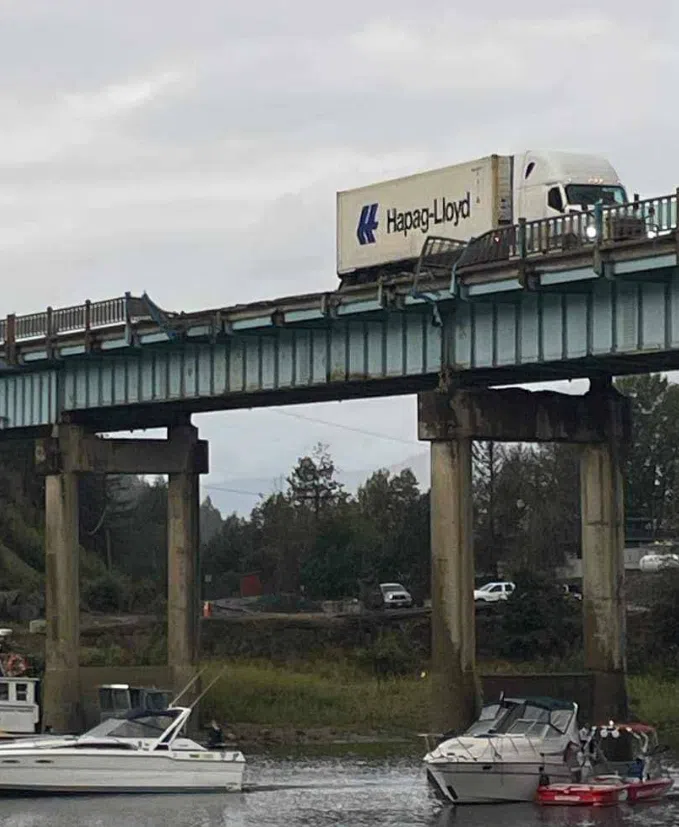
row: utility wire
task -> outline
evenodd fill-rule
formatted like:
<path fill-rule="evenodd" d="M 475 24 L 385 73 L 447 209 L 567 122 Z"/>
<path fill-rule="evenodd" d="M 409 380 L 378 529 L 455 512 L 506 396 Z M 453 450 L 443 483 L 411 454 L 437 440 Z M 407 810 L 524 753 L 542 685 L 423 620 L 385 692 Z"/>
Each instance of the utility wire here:
<path fill-rule="evenodd" d="M 375 432 L 339 423 L 327 421 L 312 417 L 307 417 L 290 411 L 274 410 L 272 412 L 285 416 L 324 425 L 383 439 L 411 445 L 415 444 L 420 445 L 420 442 L 416 440 L 410 440 L 378 432 Z"/>

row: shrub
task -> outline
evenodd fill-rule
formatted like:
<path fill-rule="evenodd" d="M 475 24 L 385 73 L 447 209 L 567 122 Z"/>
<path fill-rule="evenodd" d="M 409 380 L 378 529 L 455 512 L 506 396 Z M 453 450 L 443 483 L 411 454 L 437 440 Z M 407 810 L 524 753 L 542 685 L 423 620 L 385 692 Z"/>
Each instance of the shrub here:
<path fill-rule="evenodd" d="M 123 604 L 124 588 L 122 581 L 114 575 L 107 574 L 87 583 L 83 591 L 84 601 L 90 611 L 109 612 L 119 612 Z"/>
<path fill-rule="evenodd" d="M 378 678 L 382 678 L 414 674 L 418 665 L 418 657 L 411 644 L 403 634 L 392 631 L 381 631 L 377 639 L 366 647 L 357 651 L 356 660 L 360 666 L 373 672 Z"/>
<path fill-rule="evenodd" d="M 502 608 L 501 625 L 500 654 L 505 657 L 522 660 L 533 660 L 566 656 L 578 642 L 581 637 L 581 627 L 579 619 L 581 604 L 566 597 L 552 580 L 546 576 L 528 570 L 515 573 L 516 591 Z"/>

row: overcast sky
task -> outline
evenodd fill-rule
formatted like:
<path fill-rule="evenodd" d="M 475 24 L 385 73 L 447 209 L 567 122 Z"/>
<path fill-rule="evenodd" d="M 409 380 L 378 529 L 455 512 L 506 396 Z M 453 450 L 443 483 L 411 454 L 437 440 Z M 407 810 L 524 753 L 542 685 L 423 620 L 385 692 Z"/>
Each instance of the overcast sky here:
<path fill-rule="evenodd" d="M 7 0 L 0 5 L 0 245 L 4 277 L 1 315 L 144 291 L 169 310 L 190 310 L 335 287 L 335 191 L 483 155 L 538 147 L 596 152 L 607 155 L 630 190 L 648 195 L 672 192 L 679 183 L 676 100 L 679 75 L 679 3 L 675 0 L 546 3 L 541 0 L 451 2 L 264 0 L 252 4 L 221 0 Z M 347 472 L 400 463 L 425 452 L 416 440 L 413 398 L 292 408 L 293 413 L 346 426 L 332 427 L 267 410 L 203 416 L 196 421 L 212 446 L 212 472 L 206 484 L 257 492 L 318 440 L 328 443 L 340 467 Z M 250 508 L 255 498 L 211 489 L 222 507 Z"/>

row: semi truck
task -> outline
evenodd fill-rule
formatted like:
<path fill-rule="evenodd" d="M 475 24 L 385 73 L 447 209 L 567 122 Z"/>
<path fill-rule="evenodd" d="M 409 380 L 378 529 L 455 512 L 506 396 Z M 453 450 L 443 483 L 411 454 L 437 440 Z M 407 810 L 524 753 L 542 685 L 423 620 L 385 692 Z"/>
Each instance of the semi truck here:
<path fill-rule="evenodd" d="M 432 236 L 466 242 L 498 228 L 516 224 L 520 218 L 530 221 L 591 211 L 595 204 L 611 205 L 628 203 L 627 193 L 609 160 L 599 156 L 556 151 L 526 151 L 515 155 L 492 155 L 479 159 L 337 193 L 337 271 L 344 284 L 412 270 L 420 255 L 426 238 Z"/>

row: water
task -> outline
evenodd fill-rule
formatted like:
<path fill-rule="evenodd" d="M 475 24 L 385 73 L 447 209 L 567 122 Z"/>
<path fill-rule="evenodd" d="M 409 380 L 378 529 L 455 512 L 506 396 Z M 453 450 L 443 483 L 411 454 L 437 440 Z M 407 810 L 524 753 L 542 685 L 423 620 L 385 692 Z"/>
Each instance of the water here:
<path fill-rule="evenodd" d="M 632 807 L 626 806 L 596 810 L 589 808 L 543 808 L 530 804 L 453 807 L 441 806 L 429 791 L 417 757 L 364 759 L 354 756 L 341 757 L 276 758 L 257 756 L 249 757 L 246 780 L 249 792 L 235 795 L 120 796 L 85 798 L 0 799 L 0 827 L 198 827 L 381 827 L 532 827 L 578 825 L 585 827 L 614 827 L 626 825 L 637 827 L 662 827 L 679 824 L 679 798 Z"/>

